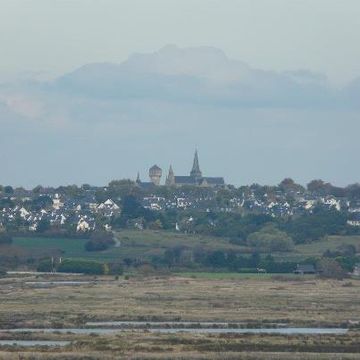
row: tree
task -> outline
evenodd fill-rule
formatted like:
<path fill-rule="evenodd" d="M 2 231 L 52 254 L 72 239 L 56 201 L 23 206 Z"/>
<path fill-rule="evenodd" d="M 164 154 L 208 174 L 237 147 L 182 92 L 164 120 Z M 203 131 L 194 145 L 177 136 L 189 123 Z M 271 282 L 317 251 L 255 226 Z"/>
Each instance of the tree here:
<path fill-rule="evenodd" d="M 358 184 L 353 184 L 348 186 L 345 190 L 346 190 L 347 197 L 351 200 L 356 200 L 360 199 L 360 184 L 356 183 Z"/>
<path fill-rule="evenodd" d="M 158 219 L 154 221 L 149 224 L 149 228 L 153 230 L 159 230 L 163 229 L 163 227 L 162 223 L 160 219 Z"/>
<path fill-rule="evenodd" d="M 310 192 L 318 194 L 324 195 L 328 194 L 332 186 L 330 183 L 327 183 L 320 179 L 316 179 L 318 180 L 313 180 L 309 183 L 307 185 L 307 190 Z"/>
<path fill-rule="evenodd" d="M 109 266 L 109 274 L 114 275 L 123 275 L 124 271 L 122 264 L 118 263 L 111 263 L 107 266 Z"/>
<path fill-rule="evenodd" d="M 164 259 L 165 263 L 169 266 L 179 265 L 181 261 L 181 257 L 184 249 L 186 249 L 182 246 L 176 246 L 172 248 L 170 248 L 165 250 L 164 255 Z"/>
<path fill-rule="evenodd" d="M 35 194 L 39 194 L 43 191 L 43 187 L 40 185 L 38 185 L 34 188 L 33 188 L 32 192 Z"/>
<path fill-rule="evenodd" d="M 0 209 L 8 208 L 12 208 L 16 205 L 15 204 L 10 198 L 11 197 L 8 197 L 0 199 Z"/>
<path fill-rule="evenodd" d="M 347 215 L 335 210 L 325 210 L 321 208 L 315 208 L 312 214 L 306 214 L 303 216 L 293 219 L 288 222 L 283 224 L 282 229 L 288 233 L 294 240 L 296 244 L 307 243 L 318 240 L 327 235 L 336 235 L 346 231 L 347 225 Z"/>
<path fill-rule="evenodd" d="M 320 272 L 321 276 L 325 278 L 331 278 L 341 280 L 346 276 L 346 273 L 340 265 L 339 262 L 334 259 L 327 258 L 323 258 L 318 261 L 317 267 Z"/>
<path fill-rule="evenodd" d="M 131 195 L 128 195 L 123 198 L 122 205 L 122 214 L 126 215 L 130 218 L 136 218 L 141 216 L 143 208 L 141 204 L 135 196 Z"/>
<path fill-rule="evenodd" d="M 292 179 L 290 178 L 285 178 L 279 185 L 279 187 L 282 191 L 287 192 L 293 191 L 294 192 L 303 192 L 304 190 L 303 186 L 299 185 L 301 184 L 294 183 L 296 182 Z"/>
<path fill-rule="evenodd" d="M 12 195 L 14 192 L 14 190 L 12 186 L 5 186 L 4 189 L 4 194 L 8 195 Z"/>
<path fill-rule="evenodd" d="M 248 245 L 254 248 L 265 251 L 270 252 L 276 251 L 283 252 L 290 251 L 293 249 L 294 245 L 292 238 L 285 233 L 274 226 L 275 225 L 270 224 L 265 226 L 259 231 L 253 233 L 248 236 L 247 241 Z"/>
<path fill-rule="evenodd" d="M 43 195 L 35 198 L 31 201 L 30 206 L 32 210 L 39 211 L 39 210 L 51 207 L 53 203 L 52 199 L 48 196 L 47 195 Z"/>
<path fill-rule="evenodd" d="M 114 245 L 114 242 L 112 233 L 106 232 L 95 232 L 93 233 L 92 233 L 89 240 L 85 244 L 85 250 L 88 251 L 102 251 L 107 249 L 111 246 Z"/>
<path fill-rule="evenodd" d="M 209 265 L 215 268 L 219 268 L 226 267 L 227 265 L 227 260 L 224 252 L 220 250 L 218 250 L 213 252 L 208 255 L 207 260 L 208 265 Z"/>
<path fill-rule="evenodd" d="M 88 184 L 82 184 L 81 188 L 83 189 L 81 190 L 87 191 L 91 189 L 91 186 Z"/>
<path fill-rule="evenodd" d="M 123 180 L 115 180 L 111 181 L 108 185 L 107 192 L 110 198 L 122 198 L 129 195 L 134 195 L 139 192 L 139 188 L 135 182 L 131 180 L 125 179 Z"/>
<path fill-rule="evenodd" d="M 41 219 L 38 224 L 37 227 L 36 231 L 39 233 L 43 233 L 50 229 L 50 222 L 49 220 L 44 218 L 45 219 Z"/>

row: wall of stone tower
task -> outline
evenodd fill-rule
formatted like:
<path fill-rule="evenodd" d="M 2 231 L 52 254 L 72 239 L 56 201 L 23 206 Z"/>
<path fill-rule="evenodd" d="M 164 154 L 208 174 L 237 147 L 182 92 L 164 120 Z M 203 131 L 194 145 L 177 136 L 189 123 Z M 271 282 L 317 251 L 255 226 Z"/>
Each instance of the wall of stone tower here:
<path fill-rule="evenodd" d="M 153 184 L 157 186 L 159 186 L 161 181 L 161 175 L 155 174 L 157 175 L 153 174 L 151 176 L 150 174 L 150 179 Z"/>
<path fill-rule="evenodd" d="M 159 186 L 161 181 L 162 173 L 162 169 L 156 165 L 155 165 L 149 169 L 149 176 L 151 181 L 154 185 Z"/>

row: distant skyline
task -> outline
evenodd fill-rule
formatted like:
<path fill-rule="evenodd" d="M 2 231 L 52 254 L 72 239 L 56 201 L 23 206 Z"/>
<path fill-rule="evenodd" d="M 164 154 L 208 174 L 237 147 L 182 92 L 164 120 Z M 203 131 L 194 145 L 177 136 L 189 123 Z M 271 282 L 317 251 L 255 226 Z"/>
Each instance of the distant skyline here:
<path fill-rule="evenodd" d="M 2 51 L 0 64 L 0 184 L 19 186 L 82 184 L 103 185 L 114 179 L 135 178 L 138 171 L 146 180 L 148 168 L 156 162 L 166 172 L 171 163 L 176 174 L 187 174 L 191 168 L 194 149 L 198 148 L 202 171 L 207 176 L 222 175 L 229 184 L 277 184 L 287 176 L 302 184 L 318 177 L 341 186 L 360 181 L 359 153 L 360 113 L 360 45 L 357 38 L 360 31 L 360 2 L 356 0 L 339 1 L 335 0 L 229 0 L 225 1 L 205 0 L 125 0 L 0 0 L 0 47 Z"/>

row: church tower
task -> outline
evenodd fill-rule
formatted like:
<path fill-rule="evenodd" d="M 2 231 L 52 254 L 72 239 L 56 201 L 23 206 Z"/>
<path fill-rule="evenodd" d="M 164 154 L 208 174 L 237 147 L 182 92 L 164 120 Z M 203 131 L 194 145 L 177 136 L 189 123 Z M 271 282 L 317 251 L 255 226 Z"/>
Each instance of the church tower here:
<path fill-rule="evenodd" d="M 156 165 L 153 165 L 149 170 L 149 176 L 151 180 L 151 181 L 154 185 L 159 186 L 160 184 L 161 179 L 162 175 L 162 169 Z"/>
<path fill-rule="evenodd" d="M 195 153 L 193 165 L 190 175 L 192 177 L 196 179 L 197 180 L 202 178 L 202 173 L 200 169 L 198 155 L 198 153 L 196 149 Z"/>
<path fill-rule="evenodd" d="M 168 175 L 166 179 L 166 185 L 169 186 L 174 186 L 175 184 L 175 177 L 173 169 L 171 165 L 170 166 Z"/>

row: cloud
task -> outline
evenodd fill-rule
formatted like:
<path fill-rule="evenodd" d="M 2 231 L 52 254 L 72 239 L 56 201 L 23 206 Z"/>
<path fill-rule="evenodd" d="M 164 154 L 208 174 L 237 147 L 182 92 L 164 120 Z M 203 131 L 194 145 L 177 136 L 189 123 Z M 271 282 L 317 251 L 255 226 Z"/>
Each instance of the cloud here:
<path fill-rule="evenodd" d="M 64 94 L 104 99 L 146 99 L 220 106 L 261 107 L 292 107 L 321 106 L 333 104 L 337 94 L 330 88 L 325 75 L 314 73 L 308 70 L 302 70 L 282 72 L 266 71 L 252 68 L 243 62 L 229 59 L 222 51 L 211 47 L 188 48 L 182 49 L 175 46 L 169 45 L 154 53 L 148 54 L 135 54 L 122 64 L 113 64 L 107 63 L 86 65 L 57 79 L 46 89 Z"/>
<path fill-rule="evenodd" d="M 13 95 L 0 95 L 0 100 L 11 110 L 16 113 L 25 117 L 34 119 L 38 118 L 42 115 L 43 109 L 43 105 L 40 100 L 33 99 L 25 95 L 19 94 L 15 94 Z"/>

